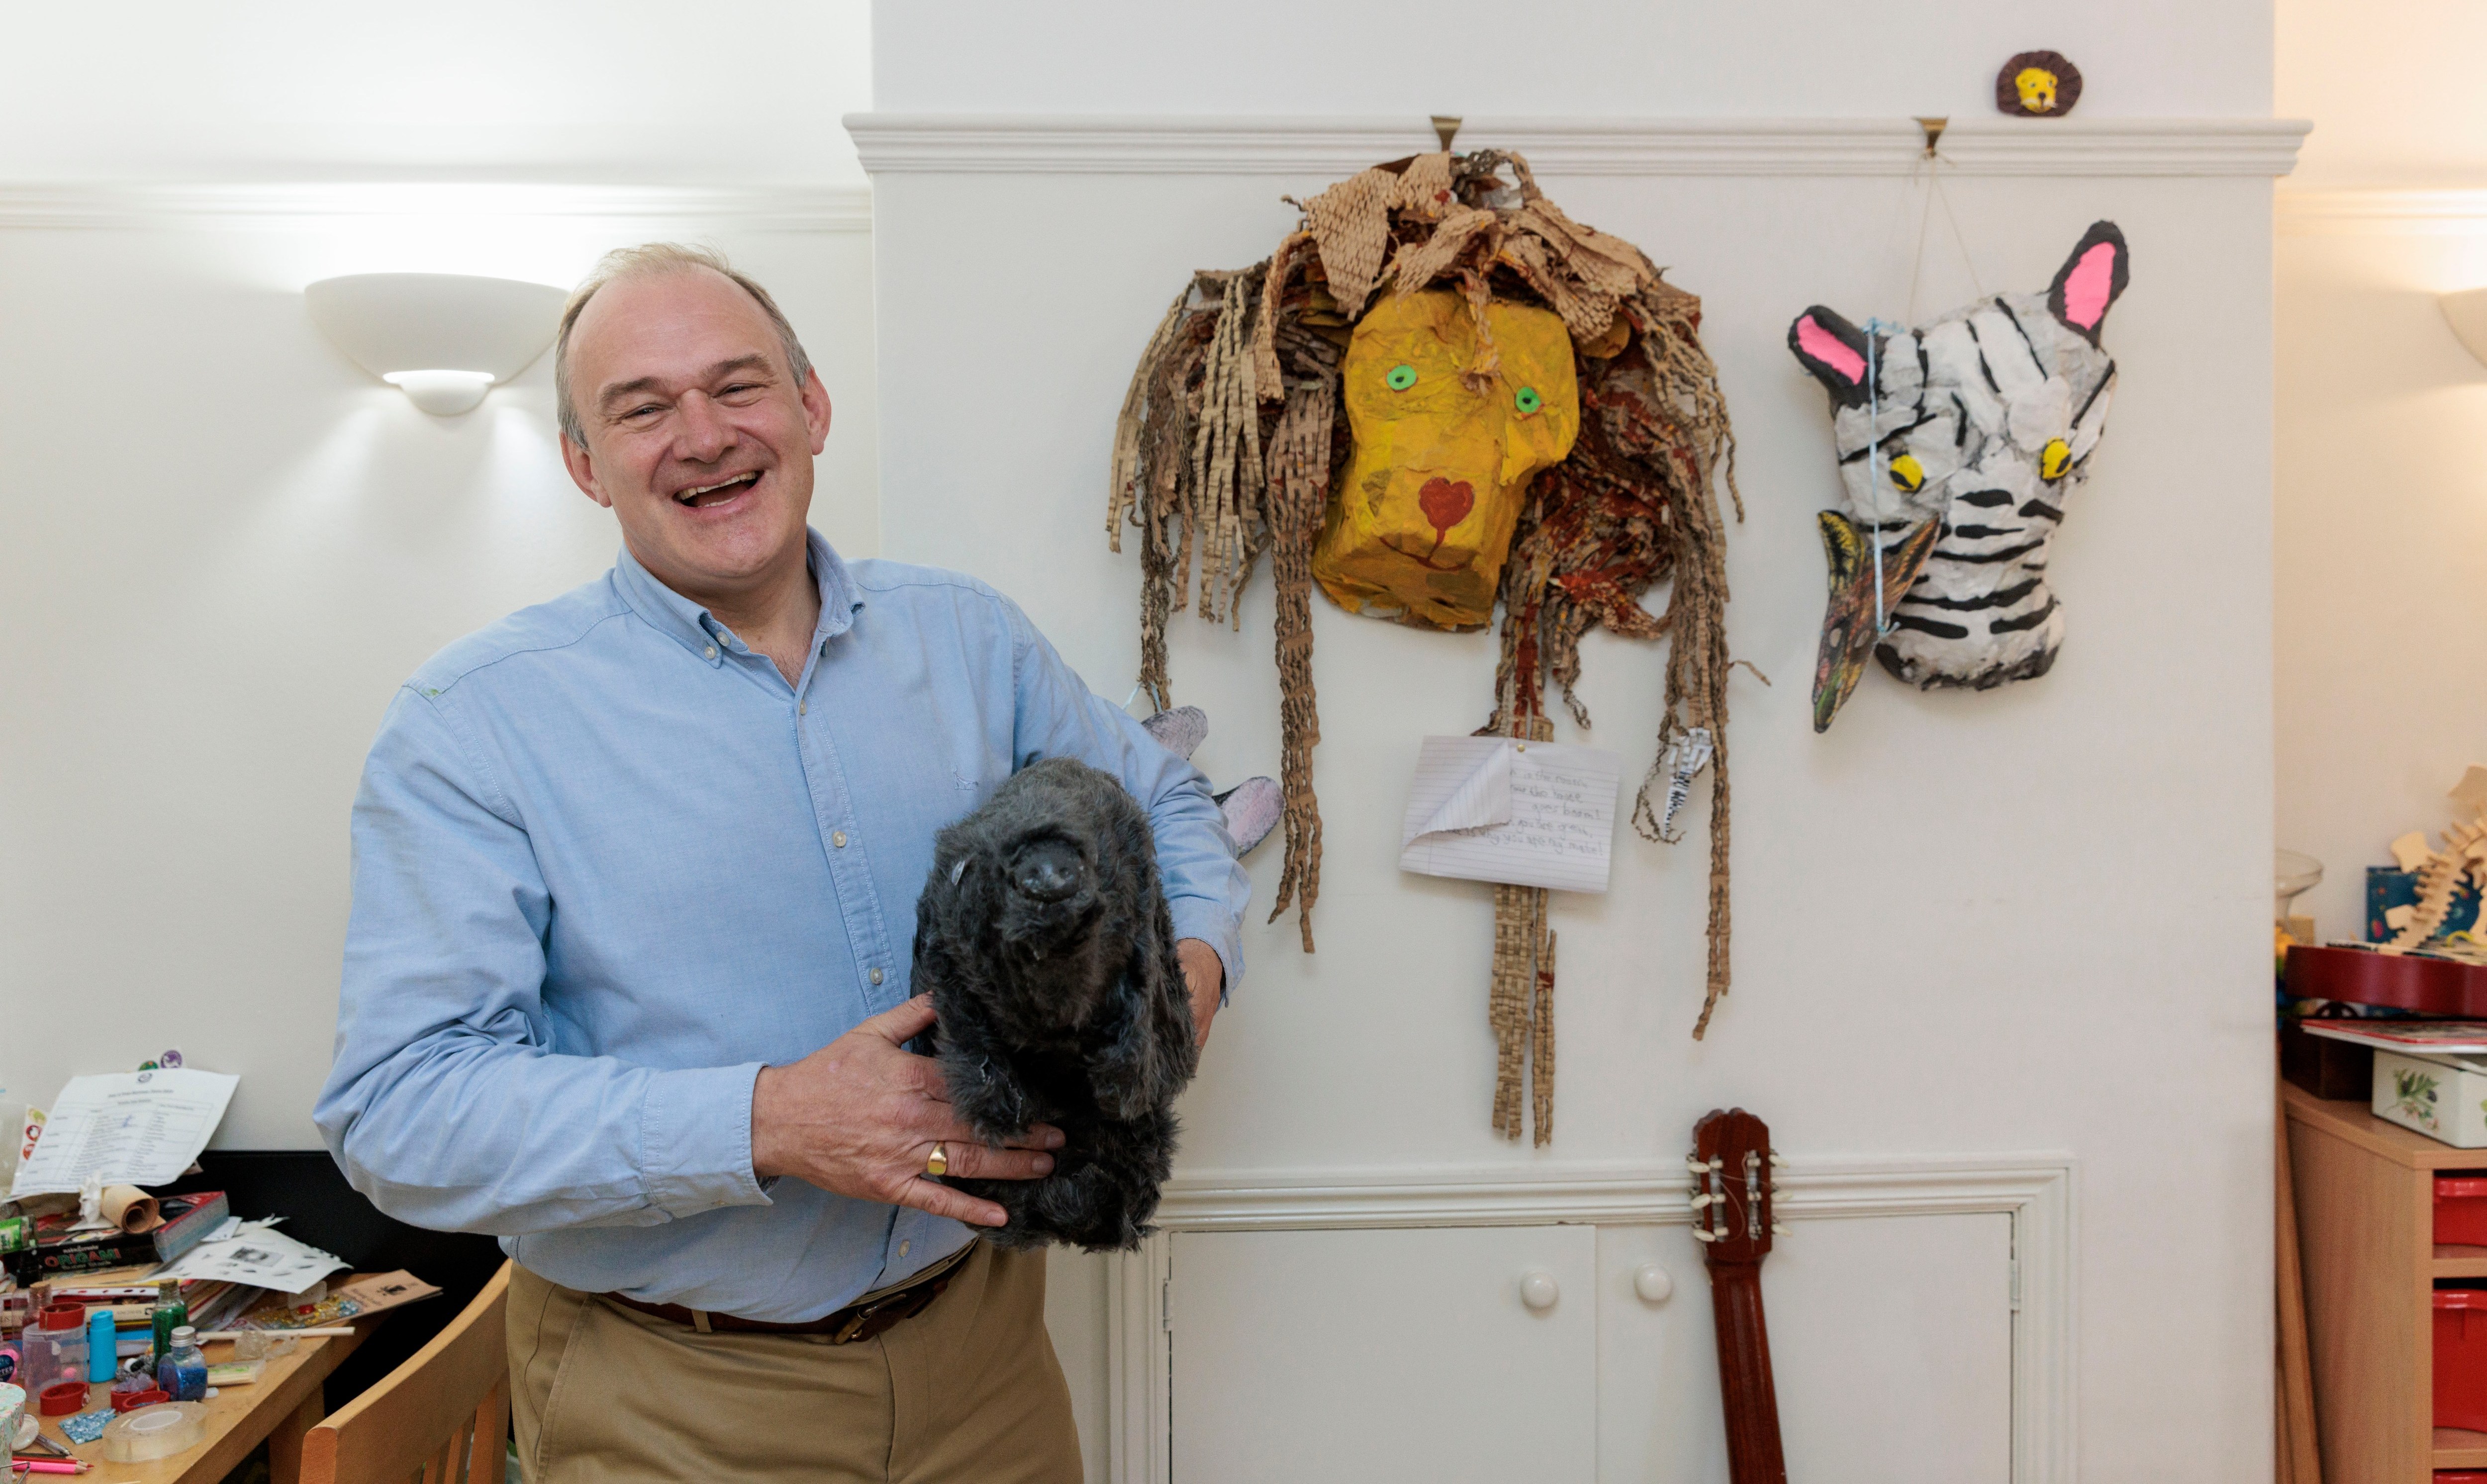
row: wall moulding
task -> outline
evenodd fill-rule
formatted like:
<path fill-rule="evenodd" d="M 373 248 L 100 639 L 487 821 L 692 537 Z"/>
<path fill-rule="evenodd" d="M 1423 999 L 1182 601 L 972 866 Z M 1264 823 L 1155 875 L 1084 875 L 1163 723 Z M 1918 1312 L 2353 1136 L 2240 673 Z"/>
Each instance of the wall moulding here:
<path fill-rule="evenodd" d="M 844 119 L 869 174 L 965 173 L 1342 175 L 1398 155 L 1438 148 L 1426 119 L 1305 117 L 923 115 L 857 112 Z M 1514 148 L 1549 176 L 1807 176 L 1907 175 L 1922 158 L 1923 135 L 1913 119 L 1565 119 L 1474 116 L 1460 130 L 1462 146 Z M 2297 120 L 2217 118 L 2015 121 L 1955 119 L 1942 139 L 1944 158 L 1958 174 L 1998 176 L 2277 177 L 2289 173 L 2309 124 Z"/>
<path fill-rule="evenodd" d="M 1678 1166 L 1578 1166 L 1546 1178 L 1458 1168 L 1305 1173 L 1193 1172 L 1167 1183 L 1156 1219 L 1159 1229 L 1136 1252 L 1107 1256 L 1107 1477 L 1117 1484 L 1161 1484 L 1170 1477 L 1171 1348 L 1164 1308 L 1174 1273 L 1171 1233 L 1321 1229 L 1398 1229 L 1453 1226 L 1690 1224 L 1691 1182 Z M 2070 1154 L 2051 1153 L 1863 1160 L 1794 1158 L 1780 1176 L 1776 1214 L 1786 1221 L 1999 1213 L 2011 1218 L 2018 1291 L 2012 1336 L 2013 1484 L 2070 1484 L 2075 1478 L 2075 1164 Z"/>
<path fill-rule="evenodd" d="M 2456 189 L 2397 189 L 2385 188 L 2282 189 L 2275 194 L 2277 230 L 2287 236 L 2385 235 L 2397 236 L 2487 236 L 2487 188 Z"/>
<path fill-rule="evenodd" d="M 626 223 L 716 230 L 824 232 L 870 232 L 871 201 L 869 186 L 679 187 L 513 182 L 297 182 L 0 184 L 0 229 L 154 230 L 172 226 L 266 228 L 343 218 L 498 218 Z"/>

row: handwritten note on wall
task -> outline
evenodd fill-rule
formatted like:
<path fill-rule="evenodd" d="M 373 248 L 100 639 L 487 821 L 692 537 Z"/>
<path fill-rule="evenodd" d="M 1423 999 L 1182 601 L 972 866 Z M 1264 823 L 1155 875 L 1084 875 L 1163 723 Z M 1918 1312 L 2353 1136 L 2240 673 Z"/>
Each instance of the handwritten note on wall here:
<path fill-rule="evenodd" d="M 1607 888 L 1621 769 L 1620 753 L 1588 747 L 1489 737 L 1433 736 L 1423 739 L 1403 827 L 1402 869 L 1422 874 L 1582 892 L 1603 892 Z"/>

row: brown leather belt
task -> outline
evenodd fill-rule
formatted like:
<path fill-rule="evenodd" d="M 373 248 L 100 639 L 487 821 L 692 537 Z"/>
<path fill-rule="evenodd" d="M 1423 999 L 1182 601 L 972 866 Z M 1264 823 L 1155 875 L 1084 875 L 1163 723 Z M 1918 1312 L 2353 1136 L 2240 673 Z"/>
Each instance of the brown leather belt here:
<path fill-rule="evenodd" d="M 759 1321 L 720 1312 L 697 1310 L 674 1303 L 651 1303 L 609 1292 L 595 1296 L 609 1302 L 704 1332 L 738 1332 L 828 1336 L 830 1343 L 840 1345 L 870 1339 L 931 1306 L 979 1244 L 973 1241 L 900 1287 L 865 1299 L 814 1321 L 788 1323 Z"/>

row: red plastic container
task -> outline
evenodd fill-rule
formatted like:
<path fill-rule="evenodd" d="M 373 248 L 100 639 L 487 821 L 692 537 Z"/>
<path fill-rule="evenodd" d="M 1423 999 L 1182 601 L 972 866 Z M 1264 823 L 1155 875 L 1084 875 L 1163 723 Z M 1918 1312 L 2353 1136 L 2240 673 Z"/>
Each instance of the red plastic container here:
<path fill-rule="evenodd" d="M 2487 1432 L 2487 1290 L 2448 1289 L 2433 1291 L 2433 1425 Z"/>
<path fill-rule="evenodd" d="M 2434 1195 L 2434 1243 L 2445 1245 L 2487 1246 L 2487 1174 L 2463 1173 L 2436 1176 Z M 2487 1484 L 2487 1473 L 2482 1473 L 2481 1484 Z"/>
<path fill-rule="evenodd" d="M 2434 1484 L 2487 1484 L 2487 1470 L 2440 1470 L 2434 1471 L 2433 1478 Z"/>

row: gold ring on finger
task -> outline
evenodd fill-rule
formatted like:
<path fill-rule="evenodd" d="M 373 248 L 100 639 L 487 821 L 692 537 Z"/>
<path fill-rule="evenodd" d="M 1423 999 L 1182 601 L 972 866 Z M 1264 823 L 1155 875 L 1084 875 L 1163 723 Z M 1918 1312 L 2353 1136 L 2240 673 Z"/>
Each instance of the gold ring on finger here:
<path fill-rule="evenodd" d="M 939 1177 L 945 1175 L 948 1169 L 948 1162 L 943 1143 L 936 1142 L 933 1146 L 926 1167 L 926 1174 L 931 1177 Z"/>

